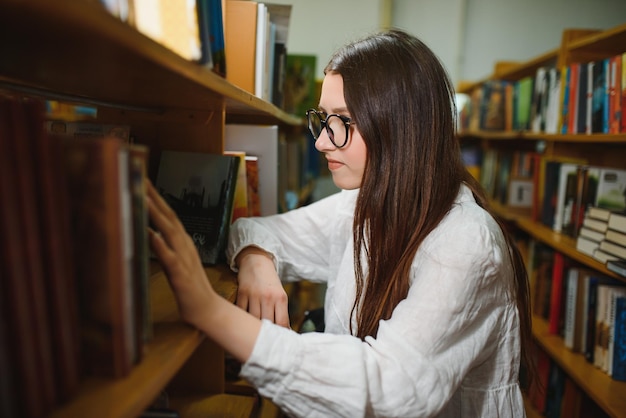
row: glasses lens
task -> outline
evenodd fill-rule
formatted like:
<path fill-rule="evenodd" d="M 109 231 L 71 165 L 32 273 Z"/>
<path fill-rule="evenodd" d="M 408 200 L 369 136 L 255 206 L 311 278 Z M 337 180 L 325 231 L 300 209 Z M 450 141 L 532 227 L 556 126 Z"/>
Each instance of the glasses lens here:
<path fill-rule="evenodd" d="M 343 120 L 339 117 L 335 115 L 332 115 L 327 118 L 327 121 L 326 121 L 329 133 L 329 137 L 336 147 L 341 147 L 345 145 L 347 138 L 346 126 Z"/>
<path fill-rule="evenodd" d="M 322 125 L 320 117 L 317 112 L 311 110 L 311 111 L 307 112 L 308 124 L 310 130 L 315 139 L 317 139 L 321 133 L 322 129 Z"/>

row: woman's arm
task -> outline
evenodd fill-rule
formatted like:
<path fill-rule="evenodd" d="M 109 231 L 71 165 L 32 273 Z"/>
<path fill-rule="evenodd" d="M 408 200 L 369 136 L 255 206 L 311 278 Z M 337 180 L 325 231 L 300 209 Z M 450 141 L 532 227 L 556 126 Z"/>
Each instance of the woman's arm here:
<path fill-rule="evenodd" d="M 219 296 L 208 281 L 195 246 L 174 212 L 161 197 L 152 185 L 148 183 L 148 206 L 150 217 L 158 232 L 150 230 L 150 243 L 153 250 L 158 257 L 164 269 L 174 292 L 182 319 L 196 327 L 240 361 L 245 362 L 249 358 L 259 333 L 261 321 Z"/>

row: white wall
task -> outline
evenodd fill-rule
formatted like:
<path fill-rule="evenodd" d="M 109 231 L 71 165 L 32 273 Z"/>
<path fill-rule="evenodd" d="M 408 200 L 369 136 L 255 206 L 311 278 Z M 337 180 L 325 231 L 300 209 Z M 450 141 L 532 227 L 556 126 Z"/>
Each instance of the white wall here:
<path fill-rule="evenodd" d="M 287 49 L 291 53 L 313 54 L 317 56 L 317 78 L 323 78 L 323 69 L 333 51 L 344 43 L 379 29 L 385 16 L 384 7 L 390 8 L 392 25 L 406 30 L 421 38 L 440 57 L 455 84 L 462 80 L 475 81 L 490 76 L 497 61 L 525 61 L 559 46 L 562 31 L 567 28 L 583 28 L 608 29 L 626 22 L 626 0 L 267 0 L 272 3 L 293 5 Z"/>

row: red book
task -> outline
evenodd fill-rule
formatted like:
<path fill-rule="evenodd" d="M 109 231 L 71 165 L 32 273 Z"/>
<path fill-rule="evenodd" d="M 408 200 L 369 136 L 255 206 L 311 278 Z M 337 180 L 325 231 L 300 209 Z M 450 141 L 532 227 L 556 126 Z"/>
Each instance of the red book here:
<path fill-rule="evenodd" d="M 563 284 L 565 269 L 565 258 L 560 252 L 555 252 L 554 255 L 551 286 L 550 301 L 550 307 L 548 321 L 548 330 L 550 334 L 558 334 L 562 328 L 561 325 L 563 321 L 562 309 L 563 293 Z"/>

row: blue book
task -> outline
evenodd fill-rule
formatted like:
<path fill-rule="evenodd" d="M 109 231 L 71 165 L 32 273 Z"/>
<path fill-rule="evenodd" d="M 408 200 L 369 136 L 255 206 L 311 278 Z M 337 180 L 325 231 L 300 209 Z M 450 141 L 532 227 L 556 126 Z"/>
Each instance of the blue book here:
<path fill-rule="evenodd" d="M 615 317 L 614 340 L 613 363 L 612 376 L 614 380 L 626 381 L 626 297 L 620 297 L 616 299 Z"/>

